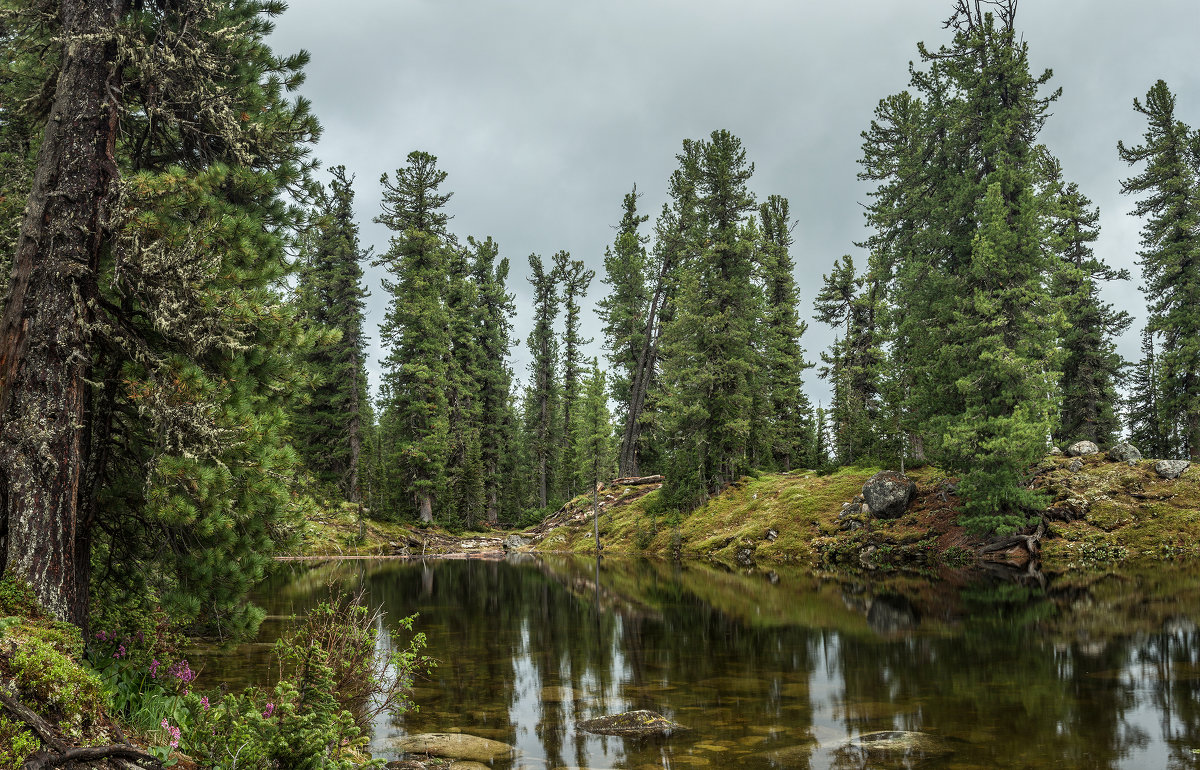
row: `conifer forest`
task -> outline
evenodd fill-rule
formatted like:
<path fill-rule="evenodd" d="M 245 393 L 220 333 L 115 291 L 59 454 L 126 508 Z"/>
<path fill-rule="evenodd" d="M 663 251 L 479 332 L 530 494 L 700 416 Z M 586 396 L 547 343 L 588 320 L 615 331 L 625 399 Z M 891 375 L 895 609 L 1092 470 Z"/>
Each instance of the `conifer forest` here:
<path fill-rule="evenodd" d="M 670 173 L 653 181 L 634 167 L 603 212 L 607 228 L 585 254 L 551 242 L 519 254 L 456 210 L 457 164 L 436 146 L 405 147 L 367 172 L 321 150 L 322 116 L 304 94 L 308 52 L 274 49 L 273 28 L 289 11 L 277 0 L 0 0 L 0 572 L 27 585 L 47 616 L 93 633 L 103 617 L 159 610 L 178 628 L 252 634 L 263 614 L 244 597 L 293 546 L 305 520 L 348 505 L 360 520 L 460 532 L 528 529 L 614 478 L 663 477 L 648 516 L 677 522 L 746 477 L 856 467 L 904 470 L 932 466 L 955 480 L 957 523 L 977 537 L 1026 532 L 1050 501 L 1030 472 L 1056 446 L 1134 444 L 1146 458 L 1200 461 L 1200 103 L 1147 68 L 1141 89 L 1112 100 L 1139 128 L 1108 137 L 1130 229 L 1137 231 L 1136 271 L 1101 258 L 1099 209 L 1044 138 L 1065 95 L 1024 34 L 1017 0 L 950 0 L 888 67 L 909 73 L 903 88 L 872 94 L 874 113 L 862 115 L 855 177 L 863 226 L 843 233 L 840 253 L 805 253 L 797 238 L 818 216 L 761 180 L 774 159 L 718 122 L 660 149 Z M 1128 335 L 1141 340 L 1140 358 L 1126 359 L 1118 343 Z M 556 195 L 552 179 L 511 180 Z M 1140 304 L 1114 304 L 1114 286 Z"/>

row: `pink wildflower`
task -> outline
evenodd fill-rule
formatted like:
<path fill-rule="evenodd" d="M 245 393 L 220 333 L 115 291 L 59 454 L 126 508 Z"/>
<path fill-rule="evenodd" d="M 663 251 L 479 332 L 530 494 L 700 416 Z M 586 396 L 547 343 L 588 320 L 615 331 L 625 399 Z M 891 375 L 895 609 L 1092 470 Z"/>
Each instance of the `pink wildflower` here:
<path fill-rule="evenodd" d="M 207 696 L 201 696 L 200 703 L 204 710 L 208 710 L 210 706 L 209 701 Z"/>
<path fill-rule="evenodd" d="M 270 718 L 275 710 L 275 704 L 269 701 L 265 709 L 262 714 L 263 718 Z"/>
<path fill-rule="evenodd" d="M 157 659 L 153 659 L 150 665 L 149 671 L 152 678 L 156 678 L 156 673 L 158 669 L 161 664 Z"/>
<path fill-rule="evenodd" d="M 171 748 L 177 748 L 181 737 L 181 729 L 178 727 L 171 727 L 167 719 L 168 718 L 163 718 L 160 724 L 168 733 L 171 737 L 169 744 Z"/>

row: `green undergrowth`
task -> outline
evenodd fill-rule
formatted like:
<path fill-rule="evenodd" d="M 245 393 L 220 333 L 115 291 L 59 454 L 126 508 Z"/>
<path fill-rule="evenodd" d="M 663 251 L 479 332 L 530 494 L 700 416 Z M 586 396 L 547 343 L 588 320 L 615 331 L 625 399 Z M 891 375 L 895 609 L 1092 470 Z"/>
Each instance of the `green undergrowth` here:
<path fill-rule="evenodd" d="M 104 721 L 106 713 L 103 691 L 99 677 L 83 661 L 84 642 L 78 628 L 52 620 L 41 612 L 28 586 L 7 577 L 0 581 L 0 674 L 1 686 L 57 727 L 67 739 L 83 741 L 107 737 Z M 0 770 L 20 767 L 26 756 L 42 747 L 38 737 L 21 721 L 4 712 L 0 718 Z"/>
<path fill-rule="evenodd" d="M 428 673 L 435 662 L 423 654 L 425 635 L 413 631 L 413 617 L 401 619 L 391 635 L 388 655 L 377 655 L 383 611 L 368 609 L 364 590 L 348 594 L 330 589 L 330 598 L 300 620 L 293 632 L 277 641 L 272 651 L 278 670 L 286 673 L 273 688 L 248 688 L 239 694 L 207 689 L 179 652 L 179 637 L 171 621 L 158 609 L 119 611 L 93 608 L 91 633 L 86 641 L 77 627 L 52 620 L 39 609 L 29 588 L 9 577 L 0 581 L 0 687 L 56 728 L 67 746 L 102 746 L 131 739 L 134 745 L 168 765 L 226 770 L 264 768 L 324 768 L 345 770 L 382 766 L 382 760 L 370 760 L 364 727 L 385 715 L 395 719 L 414 706 L 410 691 L 415 676 Z M 0 707 L 0 770 L 16 770 L 41 746 L 34 732 Z"/>

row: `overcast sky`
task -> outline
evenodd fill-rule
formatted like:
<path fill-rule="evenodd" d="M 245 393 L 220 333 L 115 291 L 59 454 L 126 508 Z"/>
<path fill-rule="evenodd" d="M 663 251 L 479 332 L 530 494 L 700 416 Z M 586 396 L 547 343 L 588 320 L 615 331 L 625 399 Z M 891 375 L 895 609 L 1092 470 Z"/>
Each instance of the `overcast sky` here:
<path fill-rule="evenodd" d="M 278 53 L 312 52 L 303 89 L 325 128 L 316 152 L 325 167 L 343 163 L 357 177 L 356 194 L 363 245 L 386 251 L 388 231 L 370 221 L 379 212 L 381 173 L 402 167 L 411 150 L 432 152 L 448 175 L 453 230 L 460 235 L 493 236 L 512 265 L 509 289 L 517 295 L 515 374 L 525 380 L 530 312 L 527 256 L 566 249 L 598 272 L 588 299 L 589 311 L 603 292 L 603 248 L 612 242 L 623 196 L 636 182 L 644 213 L 658 214 L 681 141 L 727 128 L 741 139 L 756 170 L 750 185 L 757 195 L 782 194 L 791 201 L 802 317 L 811 321 L 804 343 L 812 360 L 833 341 L 832 331 L 811 320 L 813 297 L 836 257 L 850 252 L 859 266 L 866 258 L 852 243 L 866 236 L 862 211 L 870 187 L 856 180 L 861 137 L 880 98 L 905 89 L 918 40 L 934 47 L 950 40 L 941 24 L 951 11 L 951 0 L 865 0 L 844 4 L 774 0 L 292 0 L 271 40 Z M 1041 137 L 1063 163 L 1065 173 L 1100 207 L 1102 232 L 1096 252 L 1111 265 L 1130 268 L 1135 280 L 1104 290 L 1108 299 L 1138 319 L 1120 346 L 1125 357 L 1136 360 L 1145 304 L 1138 290 L 1138 221 L 1128 215 L 1133 201 L 1119 194 L 1119 182 L 1131 172 L 1116 156 L 1116 141 L 1139 142 L 1145 125 L 1130 105 L 1161 77 L 1178 96 L 1177 116 L 1192 126 L 1200 125 L 1200 7 L 1192 0 L 1024 0 L 1016 17 L 1036 70 L 1054 69 L 1053 85 L 1064 90 Z M 372 379 L 378 383 L 379 325 L 387 299 L 377 270 L 368 268 Z M 595 339 L 590 353 L 601 354 L 599 321 L 588 311 L 584 331 Z M 828 402 L 828 388 L 811 373 L 807 389 L 814 401 Z"/>

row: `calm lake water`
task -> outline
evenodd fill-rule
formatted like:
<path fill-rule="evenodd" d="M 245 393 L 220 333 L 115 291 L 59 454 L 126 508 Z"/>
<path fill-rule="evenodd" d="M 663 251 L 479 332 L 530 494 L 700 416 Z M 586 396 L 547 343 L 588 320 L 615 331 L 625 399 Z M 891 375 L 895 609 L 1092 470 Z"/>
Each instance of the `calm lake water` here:
<path fill-rule="evenodd" d="M 302 613 L 325 594 L 326 583 L 365 581 L 370 599 L 394 618 L 420 612 L 418 624 L 440 666 L 414 691 L 420 712 L 377 722 L 372 744 L 376 756 L 397 758 L 392 741 L 411 733 L 459 731 L 511 743 L 523 754 L 497 768 L 875 768 L 1192 768 L 1200 761 L 1200 568 L 1163 564 L 1117 574 L 1048 578 L 905 579 L 885 581 L 793 571 L 724 571 L 701 564 L 606 560 L 599 568 L 594 561 L 527 557 L 505 561 L 335 561 L 285 564 L 257 598 L 270 614 L 257 643 L 205 654 L 204 687 L 226 681 L 235 686 L 268 678 L 267 648 L 292 613 Z M 588 735 L 574 729 L 579 720 L 630 709 L 653 709 L 693 729 L 664 740 L 637 741 Z M 952 753 L 930 758 L 875 757 L 843 748 L 845 738 L 882 730 L 922 731 L 938 737 Z"/>

